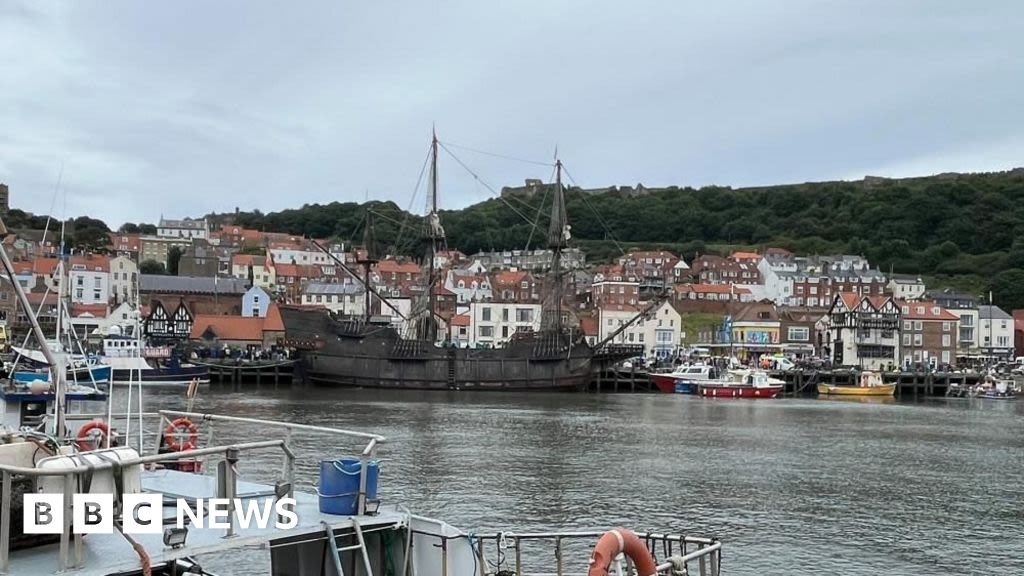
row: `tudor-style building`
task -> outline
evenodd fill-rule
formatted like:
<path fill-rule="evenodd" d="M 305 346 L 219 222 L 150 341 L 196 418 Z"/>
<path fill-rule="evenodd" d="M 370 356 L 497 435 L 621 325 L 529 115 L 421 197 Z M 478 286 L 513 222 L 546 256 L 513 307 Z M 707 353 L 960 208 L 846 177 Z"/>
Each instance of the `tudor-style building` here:
<path fill-rule="evenodd" d="M 839 292 L 833 298 L 828 314 L 828 325 L 825 342 L 831 352 L 834 365 L 842 366 L 856 366 L 864 369 L 877 370 L 891 369 L 899 365 L 899 346 L 901 311 L 899 307 L 890 296 L 871 296 L 848 292 Z"/>
<path fill-rule="evenodd" d="M 150 306 L 151 310 L 149 315 L 144 319 L 143 331 L 146 336 L 154 340 L 177 340 L 188 339 L 193 327 L 194 318 L 183 302 L 179 302 L 173 313 L 169 313 L 167 308 L 159 301 L 153 301 Z"/>

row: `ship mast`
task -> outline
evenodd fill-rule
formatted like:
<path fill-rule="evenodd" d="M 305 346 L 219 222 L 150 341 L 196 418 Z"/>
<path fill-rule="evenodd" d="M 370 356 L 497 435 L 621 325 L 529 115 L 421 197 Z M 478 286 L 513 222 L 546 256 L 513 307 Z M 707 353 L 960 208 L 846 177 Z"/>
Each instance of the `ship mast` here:
<path fill-rule="evenodd" d="M 377 251 L 373 220 L 373 210 L 368 208 L 366 214 L 366 221 L 364 230 L 363 239 L 365 254 L 357 259 L 357 264 L 361 265 L 363 269 L 363 278 L 369 283 L 371 267 L 379 262 L 379 256 Z M 372 313 L 371 307 L 372 303 L 372 292 L 367 288 L 364 292 L 364 321 L 369 323 Z"/>
<path fill-rule="evenodd" d="M 549 326 L 559 333 L 562 331 L 563 323 L 562 316 L 563 282 L 562 253 L 570 236 L 566 217 L 564 191 L 561 178 L 562 170 L 562 164 L 560 160 L 556 160 L 556 169 L 555 194 L 552 205 L 551 216 L 547 240 L 547 246 L 552 252 L 552 271 L 554 283 L 552 290 L 552 303 L 554 310 L 549 312 Z"/>
<path fill-rule="evenodd" d="M 424 329 L 419 336 L 423 339 L 433 342 L 437 340 L 436 301 L 435 284 L 437 280 L 435 266 L 436 256 L 439 242 L 444 240 L 445 232 L 441 226 L 437 210 L 438 178 L 437 164 L 439 143 L 434 129 L 432 136 L 431 153 L 431 189 L 430 208 L 427 218 L 425 239 L 427 246 L 428 281 L 427 285 L 428 297 L 428 304 L 427 317 L 422 323 Z"/>

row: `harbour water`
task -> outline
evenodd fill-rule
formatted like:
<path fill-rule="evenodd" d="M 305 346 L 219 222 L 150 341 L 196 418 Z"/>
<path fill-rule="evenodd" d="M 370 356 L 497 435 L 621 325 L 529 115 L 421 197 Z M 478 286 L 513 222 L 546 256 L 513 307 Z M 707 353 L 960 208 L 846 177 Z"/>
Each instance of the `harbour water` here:
<path fill-rule="evenodd" d="M 1024 407 L 1019 402 L 945 401 L 920 404 L 799 399 L 727 401 L 668 395 L 553 395 L 406 393 L 301 388 L 231 392 L 214 389 L 202 390 L 195 410 L 366 430 L 385 434 L 391 442 L 382 450 L 382 497 L 403 503 L 418 513 L 442 518 L 459 527 L 473 531 L 606 529 L 617 525 L 716 536 L 725 541 L 724 574 L 847 575 L 1024 574 Z M 210 558 L 209 565 L 225 574 L 266 573 L 266 552 L 254 550 L 250 558 Z M 324 445 L 322 438 L 300 442 L 306 476 L 314 479 L 317 458 L 350 454 L 352 447 Z M 150 407 L 182 407 L 180 391 L 147 391 Z M 266 476 L 280 465 L 277 453 L 263 462 L 243 462 L 243 472 Z M 252 433 L 243 426 L 217 430 L 217 444 Z M 536 568 L 550 555 L 532 559 Z"/>

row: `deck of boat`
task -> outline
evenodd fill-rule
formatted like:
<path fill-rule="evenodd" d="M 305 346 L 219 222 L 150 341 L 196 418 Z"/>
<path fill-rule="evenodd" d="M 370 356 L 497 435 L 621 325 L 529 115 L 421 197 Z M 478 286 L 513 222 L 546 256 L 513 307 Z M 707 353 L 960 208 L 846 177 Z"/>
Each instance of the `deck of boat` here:
<path fill-rule="evenodd" d="M 164 545 L 162 534 L 131 534 L 133 538 L 145 548 L 154 566 L 185 557 L 201 557 L 206 554 L 239 549 L 244 546 L 263 547 L 271 540 L 309 535 L 319 537 L 325 535 L 324 521 L 336 530 L 352 527 L 354 517 L 361 527 L 390 526 L 407 523 L 409 515 L 384 505 L 374 516 L 343 516 L 324 514 L 319 511 L 318 498 L 315 494 L 295 492 L 298 525 L 292 529 L 280 530 L 274 527 L 273 518 L 266 529 L 258 529 L 253 522 L 249 529 L 236 528 L 234 537 L 226 537 L 224 529 L 189 528 L 185 546 L 172 549 Z M 83 536 L 81 568 L 70 570 L 77 576 L 100 576 L 140 570 L 139 559 L 127 541 L 116 531 L 111 534 L 91 534 Z M 150 493 L 162 493 L 165 497 L 164 518 L 174 518 L 175 510 L 167 499 L 182 498 L 193 501 L 198 498 L 208 499 L 217 494 L 216 477 L 164 469 L 144 472 L 142 479 L 143 491 Z M 55 544 L 12 552 L 9 574 L 55 574 L 59 572 L 59 544 Z M 239 480 L 237 487 L 238 497 L 244 501 L 274 499 L 274 486 Z M 71 562 L 76 561 L 73 542 L 68 556 Z"/>

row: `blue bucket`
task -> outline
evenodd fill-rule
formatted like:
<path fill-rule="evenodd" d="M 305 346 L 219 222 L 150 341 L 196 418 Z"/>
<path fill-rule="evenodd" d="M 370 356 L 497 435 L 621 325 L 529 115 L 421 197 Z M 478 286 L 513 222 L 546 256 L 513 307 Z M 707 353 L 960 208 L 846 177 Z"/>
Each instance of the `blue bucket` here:
<path fill-rule="evenodd" d="M 340 515 L 356 515 L 358 511 L 358 498 L 362 463 L 359 459 L 351 458 L 344 458 L 335 460 L 324 460 L 320 462 L 320 483 L 318 491 L 320 512 L 327 514 Z M 366 493 L 367 499 L 372 500 L 377 498 L 377 493 L 379 473 L 379 461 L 368 461 L 367 466 Z"/>

